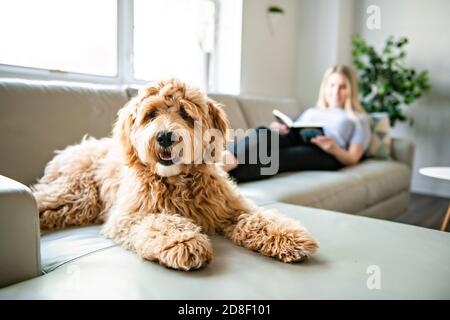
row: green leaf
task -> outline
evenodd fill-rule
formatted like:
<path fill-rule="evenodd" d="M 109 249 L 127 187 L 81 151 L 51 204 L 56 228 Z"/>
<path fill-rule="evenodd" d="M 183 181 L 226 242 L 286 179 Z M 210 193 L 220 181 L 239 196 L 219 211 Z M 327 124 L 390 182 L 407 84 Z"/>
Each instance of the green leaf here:
<path fill-rule="evenodd" d="M 404 99 L 404 103 L 408 105 L 412 103 L 413 101 L 414 103 L 414 98 L 410 96 L 406 96 Z"/>
<path fill-rule="evenodd" d="M 276 6 L 272 5 L 267 8 L 267 11 L 271 13 L 275 13 L 284 14 L 284 9 L 278 6 Z"/>
<path fill-rule="evenodd" d="M 352 54 L 354 59 L 353 63 L 358 72 L 359 78 L 359 87 L 361 103 L 367 112 L 383 111 L 388 112 L 393 127 L 397 121 L 406 121 L 408 119 L 399 107 L 409 105 L 422 96 L 431 89 L 429 74 L 427 70 L 417 72 L 416 69 L 408 67 L 404 62 L 407 52 L 404 47 L 409 41 L 407 37 L 400 37 L 396 40 L 393 36 L 389 36 L 386 41 L 383 50 L 377 51 L 374 47 L 367 44 L 365 40 L 358 35 L 353 35 L 352 38 L 353 49 Z"/>

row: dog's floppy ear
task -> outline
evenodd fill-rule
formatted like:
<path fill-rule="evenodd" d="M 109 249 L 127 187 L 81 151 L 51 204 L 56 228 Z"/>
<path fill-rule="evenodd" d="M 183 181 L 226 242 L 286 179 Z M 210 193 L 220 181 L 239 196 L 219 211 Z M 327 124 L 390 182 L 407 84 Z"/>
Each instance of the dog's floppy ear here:
<path fill-rule="evenodd" d="M 136 120 L 138 108 L 143 100 L 151 96 L 156 95 L 159 91 L 159 84 L 150 83 L 139 90 L 137 95 L 133 98 L 122 108 L 118 112 L 118 117 L 113 129 L 113 136 L 122 146 L 125 154 L 125 158 L 129 166 L 140 164 L 139 159 L 134 147 L 130 139 L 131 129 Z"/>
<path fill-rule="evenodd" d="M 138 158 L 132 143 L 130 139 L 131 129 L 135 121 L 137 109 L 137 105 L 139 98 L 134 98 L 118 111 L 118 117 L 113 129 L 113 136 L 120 144 L 123 148 L 125 154 L 125 158 L 128 165 L 132 166 L 131 165 L 138 162 Z"/>
<path fill-rule="evenodd" d="M 222 108 L 220 104 L 209 98 L 208 97 L 207 103 L 209 111 L 209 114 L 211 118 L 213 128 L 218 129 L 222 134 L 224 144 L 227 140 L 227 136 L 229 127 L 228 120 L 226 114 Z"/>

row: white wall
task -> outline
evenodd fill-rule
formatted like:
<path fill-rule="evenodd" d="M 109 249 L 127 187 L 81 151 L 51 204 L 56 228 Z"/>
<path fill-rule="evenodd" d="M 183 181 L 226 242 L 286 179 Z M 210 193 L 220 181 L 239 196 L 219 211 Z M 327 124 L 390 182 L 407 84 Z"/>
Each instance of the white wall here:
<path fill-rule="evenodd" d="M 299 2 L 299 20 L 297 36 L 298 42 L 298 56 L 296 84 L 296 95 L 304 106 L 313 106 L 316 102 L 323 73 L 330 66 L 336 63 L 337 59 L 337 52 L 336 48 L 337 40 L 338 10 L 338 1 L 316 0 L 303 0 Z"/>
<path fill-rule="evenodd" d="M 413 140 L 416 144 L 414 171 L 412 183 L 412 190 L 421 193 L 438 195 L 450 197 L 450 182 L 422 176 L 418 172 L 419 168 L 426 166 L 450 166 L 450 33 L 450 0 L 397 0 L 393 1 L 383 0 L 361 0 L 355 2 L 355 30 L 369 42 L 379 48 L 384 45 L 385 40 L 389 35 L 402 36 L 407 36 L 411 42 L 405 46 L 408 54 L 406 61 L 408 65 L 419 70 L 429 69 L 432 87 L 432 91 L 426 96 L 420 99 L 410 108 L 410 114 L 415 122 L 412 127 L 403 123 L 395 126 L 392 134 Z M 366 26 L 366 10 L 369 5 L 378 5 L 381 10 L 381 30 L 369 30 Z"/>
<path fill-rule="evenodd" d="M 298 2 L 298 29 L 296 34 L 298 45 L 296 89 L 296 95 L 304 106 L 313 106 L 317 100 L 321 80 L 326 69 L 335 64 L 340 63 L 351 64 L 351 40 L 349 35 L 353 32 L 354 24 L 353 12 L 354 4 L 353 0 L 302 0 Z"/>
<path fill-rule="evenodd" d="M 379 48 L 390 34 L 409 36 L 410 42 L 406 47 L 408 54 L 407 63 L 418 70 L 429 69 L 433 89 L 429 95 L 420 99 L 409 111 L 415 122 L 413 127 L 402 123 L 393 128 L 393 135 L 413 140 L 416 144 L 416 148 L 412 182 L 412 190 L 416 192 L 450 197 L 450 182 L 425 177 L 418 174 L 418 168 L 426 166 L 450 165 L 450 39 L 450 20 L 448 16 L 450 9 L 450 0 L 394 0 L 296 0 L 275 1 L 261 0 L 244 0 L 243 17 L 241 86 L 242 93 L 281 97 L 297 97 L 304 107 L 314 105 L 317 98 L 321 78 L 326 68 L 337 63 L 351 64 L 351 33 L 357 33 Z M 267 23 L 265 10 L 269 4 L 278 4 L 288 11 L 281 21 L 276 36 L 271 36 Z M 381 30 L 368 30 L 366 26 L 366 10 L 369 5 L 378 5 L 381 9 Z"/>
<path fill-rule="evenodd" d="M 297 97 L 305 106 L 315 104 L 322 75 L 326 68 L 338 62 L 351 63 L 351 40 L 346 35 L 351 33 L 353 27 L 353 0 L 243 0 L 242 44 L 241 75 L 241 93 L 279 97 Z M 271 34 L 268 23 L 266 9 L 271 4 L 279 5 L 285 9 L 285 13 L 280 20 L 275 34 Z"/>
<path fill-rule="evenodd" d="M 281 0 L 277 1 L 261 0 L 243 0 L 242 40 L 241 75 L 241 94 L 263 95 L 277 97 L 291 97 L 295 96 L 295 88 L 297 49 L 296 29 L 298 18 L 298 13 L 297 9 L 298 3 L 296 0 Z M 267 17 L 267 7 L 272 4 L 278 5 L 284 8 L 285 12 L 280 19 L 274 34 L 271 34 Z"/>

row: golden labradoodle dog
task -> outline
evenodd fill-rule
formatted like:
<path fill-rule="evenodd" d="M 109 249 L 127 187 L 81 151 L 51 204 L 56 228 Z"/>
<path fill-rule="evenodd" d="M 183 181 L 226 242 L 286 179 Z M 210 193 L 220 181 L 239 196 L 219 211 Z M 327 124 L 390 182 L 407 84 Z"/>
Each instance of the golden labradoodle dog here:
<path fill-rule="evenodd" d="M 220 156 L 223 149 L 228 128 L 226 116 L 221 107 L 198 90 L 190 87 L 174 78 L 147 87 L 119 111 L 112 137 L 98 140 L 92 138 L 84 139 L 79 145 L 69 146 L 48 163 L 44 176 L 32 188 L 38 204 L 41 229 L 55 229 L 75 225 L 82 226 L 95 223 L 104 223 L 101 233 L 127 249 L 133 251 L 140 257 L 174 269 L 189 270 L 203 267 L 212 259 L 213 253 L 211 241 L 207 234 L 220 233 L 236 244 L 286 262 L 295 262 L 313 254 L 318 246 L 309 233 L 297 222 L 272 212 L 264 212 L 239 194 L 236 186 L 222 169 Z M 198 135 L 198 125 L 203 133 Z"/>

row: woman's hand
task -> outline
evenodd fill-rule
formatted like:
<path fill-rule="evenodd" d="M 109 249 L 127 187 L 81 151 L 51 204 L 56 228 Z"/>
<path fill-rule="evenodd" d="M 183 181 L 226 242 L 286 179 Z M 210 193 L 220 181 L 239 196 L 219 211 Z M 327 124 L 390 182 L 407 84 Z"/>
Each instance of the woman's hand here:
<path fill-rule="evenodd" d="M 318 146 L 324 151 L 331 154 L 335 154 L 336 150 L 339 148 L 335 141 L 333 137 L 329 136 L 318 136 L 316 137 L 311 139 L 311 142 Z"/>
<path fill-rule="evenodd" d="M 289 132 L 289 128 L 287 126 L 276 121 L 270 124 L 270 128 L 279 132 L 279 134 L 284 135 L 288 134 Z"/>
<path fill-rule="evenodd" d="M 358 144 L 351 144 L 348 148 L 348 150 L 339 147 L 333 138 L 329 136 L 318 136 L 310 140 L 311 142 L 317 145 L 323 150 L 328 153 L 333 155 L 338 161 L 347 166 L 352 165 L 356 165 L 360 160 L 365 150 Z"/>

